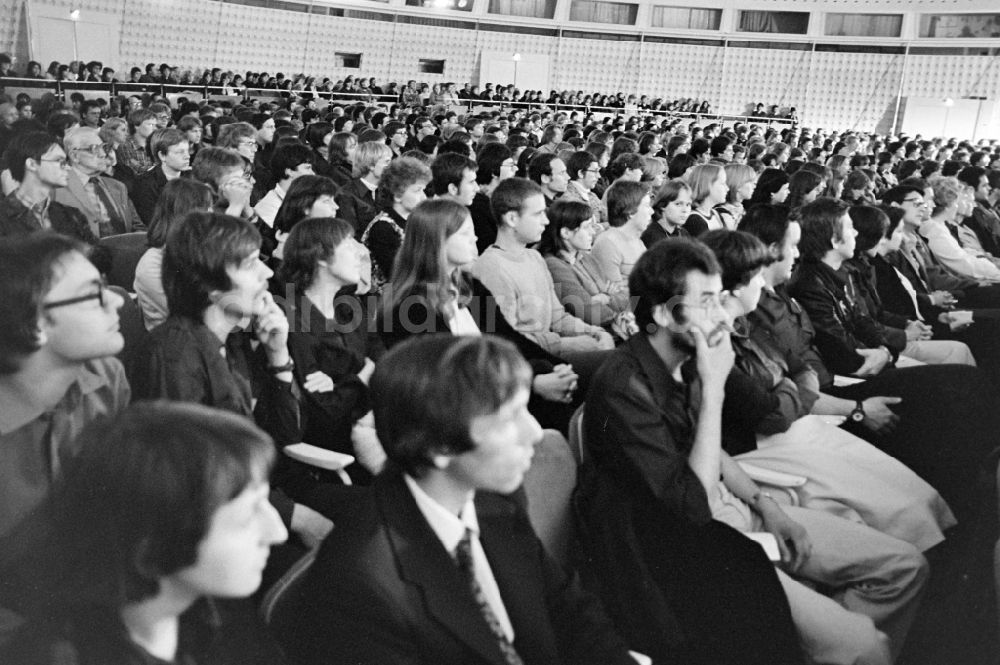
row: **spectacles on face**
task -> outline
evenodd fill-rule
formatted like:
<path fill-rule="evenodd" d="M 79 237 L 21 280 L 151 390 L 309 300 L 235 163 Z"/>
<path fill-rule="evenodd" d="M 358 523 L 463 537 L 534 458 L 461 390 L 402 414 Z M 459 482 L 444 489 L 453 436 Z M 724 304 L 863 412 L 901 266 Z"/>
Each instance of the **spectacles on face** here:
<path fill-rule="evenodd" d="M 103 144 L 95 144 L 88 146 L 77 147 L 76 150 L 88 153 L 95 156 L 109 156 L 114 150 L 113 145 L 105 143 Z"/>
<path fill-rule="evenodd" d="M 252 148 L 255 150 L 259 147 L 255 140 L 243 140 L 238 143 L 239 146 L 248 148 Z"/>
<path fill-rule="evenodd" d="M 407 135 L 407 134 L 406 130 L 397 130 L 394 134 L 394 135 L 399 136 L 403 136 Z"/>
<path fill-rule="evenodd" d="M 70 165 L 66 157 L 58 158 L 47 158 L 43 157 L 38 161 L 45 162 L 49 162 L 57 164 L 61 168 L 66 168 Z"/>
<path fill-rule="evenodd" d="M 928 202 L 923 199 L 904 198 L 903 201 L 905 203 L 909 203 L 913 204 L 917 207 L 924 207 L 928 205 Z"/>
<path fill-rule="evenodd" d="M 600 168 L 596 166 L 592 167 L 585 170 L 587 173 L 600 173 Z"/>
<path fill-rule="evenodd" d="M 96 284 L 97 288 L 96 292 L 72 298 L 45 303 L 41 306 L 47 311 L 53 309 L 72 305 L 96 299 L 102 308 L 106 306 L 108 287 L 106 280 L 102 277 Z"/>

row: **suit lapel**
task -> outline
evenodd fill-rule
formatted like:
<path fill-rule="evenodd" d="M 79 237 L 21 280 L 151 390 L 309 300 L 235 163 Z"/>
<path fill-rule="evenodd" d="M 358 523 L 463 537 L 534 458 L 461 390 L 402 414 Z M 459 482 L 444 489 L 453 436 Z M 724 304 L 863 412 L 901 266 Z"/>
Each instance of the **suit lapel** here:
<path fill-rule="evenodd" d="M 375 480 L 374 490 L 378 508 L 388 529 L 388 536 L 399 566 L 401 578 L 420 589 L 427 613 L 448 632 L 482 656 L 485 661 L 497 665 L 506 665 L 496 641 L 450 555 L 427 523 L 399 473 L 387 472 Z"/>
<path fill-rule="evenodd" d="M 532 531 L 518 528 L 513 516 L 513 505 L 494 496 L 480 495 L 476 499 L 477 514 L 481 529 L 480 539 L 515 632 L 514 647 L 525 662 L 557 662 L 558 649 L 551 631 L 544 628 L 549 624 L 548 611 L 542 591 L 545 587 L 537 560 L 532 559 L 532 553 L 539 553 L 539 546 Z"/>
<path fill-rule="evenodd" d="M 78 207 L 85 215 L 93 230 L 98 216 L 98 211 L 94 208 L 82 182 L 75 171 L 71 170 L 68 176 L 68 183 L 67 187 L 68 191 L 76 200 L 75 207 Z"/>

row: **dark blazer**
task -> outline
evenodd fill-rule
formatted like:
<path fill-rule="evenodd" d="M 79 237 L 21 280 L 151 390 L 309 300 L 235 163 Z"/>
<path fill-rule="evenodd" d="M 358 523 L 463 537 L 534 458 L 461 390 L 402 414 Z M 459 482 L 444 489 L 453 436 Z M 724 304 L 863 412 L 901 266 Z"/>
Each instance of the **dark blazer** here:
<path fill-rule="evenodd" d="M 356 236 L 359 239 L 371 220 L 377 216 L 379 211 L 371 191 L 361 182 L 360 178 L 352 178 L 335 197 L 338 208 L 338 217 L 351 223 L 355 230 Z"/>
<path fill-rule="evenodd" d="M 166 176 L 158 165 L 137 176 L 134 181 L 131 197 L 139 216 L 146 225 L 150 223 L 157 202 L 161 193 L 167 182 Z"/>
<path fill-rule="evenodd" d="M 67 187 L 56 189 L 53 196 L 54 201 L 79 210 L 85 217 L 93 233 L 98 235 L 98 211 L 92 206 L 91 201 L 84 188 L 84 184 L 75 171 L 69 171 Z M 106 176 L 100 176 L 100 180 L 120 219 L 124 220 L 125 228 L 124 233 L 143 230 L 144 225 L 130 199 L 125 184 Z"/>
<path fill-rule="evenodd" d="M 400 473 L 391 469 L 378 476 L 370 489 L 358 491 L 322 547 L 304 585 L 302 604 L 294 625 L 277 627 L 293 659 L 303 664 L 454 665 L 504 665 L 505 661 L 458 568 L 420 512 Z M 596 600 L 588 594 L 551 559 L 536 536 L 523 510 L 510 498 L 480 492 L 475 501 L 481 541 L 515 632 L 514 647 L 527 665 L 586 664 L 634 665 L 624 643 L 615 633 Z"/>

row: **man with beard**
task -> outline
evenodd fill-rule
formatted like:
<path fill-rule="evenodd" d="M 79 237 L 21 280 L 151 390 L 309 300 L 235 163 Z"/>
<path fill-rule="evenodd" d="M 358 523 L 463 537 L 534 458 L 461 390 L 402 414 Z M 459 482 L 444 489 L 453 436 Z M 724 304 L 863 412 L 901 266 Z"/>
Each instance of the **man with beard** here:
<path fill-rule="evenodd" d="M 904 640 L 927 575 L 927 563 L 912 546 L 863 526 L 816 510 L 779 506 L 721 448 L 722 407 L 726 381 L 734 362 L 728 313 L 722 306 L 722 282 L 717 261 L 703 244 L 683 238 L 660 241 L 642 256 L 629 278 L 640 333 L 632 337 L 606 361 L 593 379 L 584 417 L 586 455 L 577 499 L 595 574 L 605 591 L 604 600 L 625 638 L 656 660 L 671 656 L 686 662 L 739 663 L 789 663 L 800 659 L 798 639 L 814 663 L 890 663 Z M 775 538 L 783 570 L 775 571 L 741 533 L 768 532 Z M 794 580 L 793 575 L 834 589 L 840 604 Z"/>

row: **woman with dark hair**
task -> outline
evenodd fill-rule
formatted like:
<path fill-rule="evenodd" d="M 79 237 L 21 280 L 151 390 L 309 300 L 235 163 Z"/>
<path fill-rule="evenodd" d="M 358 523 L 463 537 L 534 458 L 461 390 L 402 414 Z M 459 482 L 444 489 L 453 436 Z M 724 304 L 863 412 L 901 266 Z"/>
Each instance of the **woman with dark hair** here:
<path fill-rule="evenodd" d="M 360 240 L 369 249 L 372 259 L 372 291 L 378 294 L 391 277 L 396 254 L 402 243 L 408 218 L 417 206 L 426 199 L 425 189 L 432 179 L 431 169 L 412 157 L 401 157 L 392 161 L 382 174 L 376 197 L 382 212 L 369 223 L 362 233 Z"/>
<path fill-rule="evenodd" d="M 789 183 L 789 189 L 788 196 L 785 202 L 789 209 L 793 211 L 816 200 L 824 192 L 826 185 L 823 177 L 810 169 L 800 169 L 790 176 Z"/>
<path fill-rule="evenodd" d="M 369 279 L 364 275 L 367 250 L 354 239 L 353 229 L 347 222 L 329 217 L 313 217 L 298 222 L 288 235 L 284 247 L 284 258 L 276 278 L 286 305 L 286 314 L 294 324 L 289 333 L 288 348 L 293 362 L 296 381 L 302 389 L 300 400 L 305 424 L 303 438 L 310 443 L 347 454 L 354 454 L 351 435 L 356 423 L 369 411 L 367 385 L 382 349 L 377 337 L 369 334 L 369 321 L 361 302 L 351 291 Z M 371 479 L 365 469 L 376 470 L 366 455 L 359 455 L 363 468 L 349 467 L 348 471 L 357 482 Z M 286 481 L 285 488 L 294 497 L 303 497 L 299 492 L 309 492 L 309 473 L 297 479 L 306 481 L 306 486 L 292 487 Z"/>
<path fill-rule="evenodd" d="M 584 390 L 576 391 L 578 377 L 571 367 L 516 331 L 497 307 L 495 296 L 479 281 L 467 274 L 466 269 L 477 257 L 474 230 L 467 207 L 447 199 L 435 199 L 421 203 L 411 215 L 392 279 L 386 287 L 378 327 L 386 347 L 390 348 L 414 334 L 447 333 L 458 335 L 496 334 L 513 342 L 529 362 L 535 374 L 532 384 L 532 400 L 529 406 L 545 427 L 553 427 L 565 433 L 574 408 L 582 401 Z"/>
<path fill-rule="evenodd" d="M 246 598 L 258 589 L 271 546 L 284 542 L 288 533 L 268 500 L 268 476 L 276 454 L 270 437 L 240 416 L 197 405 L 156 402 L 130 406 L 113 420 L 97 420 L 84 431 L 79 455 L 70 463 L 50 502 L 44 536 L 21 548 L 26 561 L 8 581 L 30 583 L 32 621 L 0 653 L 3 662 L 12 665 L 43 663 L 113 663 L 124 665 L 151 663 L 280 663 L 282 655 L 261 629 L 222 620 L 213 598 Z"/>
<path fill-rule="evenodd" d="M 353 163 L 358 144 L 357 138 L 353 133 L 345 131 L 332 134 L 330 138 L 327 149 L 330 166 L 330 171 L 327 177 L 331 179 L 341 188 L 345 187 L 352 179 Z"/>
<path fill-rule="evenodd" d="M 847 176 L 844 181 L 843 190 L 841 197 L 848 203 L 853 206 L 858 206 L 875 203 L 871 198 L 872 181 L 864 171 L 858 170 L 852 170 Z"/>
<path fill-rule="evenodd" d="M 331 177 L 332 169 L 330 158 L 329 145 L 334 133 L 333 126 L 326 122 L 316 122 L 306 126 L 304 139 L 306 144 L 312 149 L 316 158 L 312 162 L 317 175 Z"/>
<path fill-rule="evenodd" d="M 146 329 L 151 330 L 163 321 L 169 314 L 166 295 L 163 288 L 162 271 L 163 249 L 172 228 L 183 220 L 189 212 L 197 211 L 210 212 L 213 206 L 214 196 L 209 186 L 192 179 L 180 178 L 167 182 L 156 204 L 147 232 L 147 249 L 136 265 L 133 287 L 141 310 Z"/>
<path fill-rule="evenodd" d="M 339 207 L 336 198 L 339 190 L 331 179 L 317 175 L 304 175 L 293 180 L 275 217 L 274 228 L 277 244 L 273 257 L 281 261 L 284 242 L 295 225 L 304 219 L 312 217 L 336 217 Z"/>
<path fill-rule="evenodd" d="M 854 297 L 862 300 L 870 316 L 881 325 L 883 334 L 889 342 L 889 348 L 906 358 L 929 364 L 961 364 L 975 366 L 976 362 L 969 348 L 961 342 L 933 340 L 933 329 L 929 324 L 917 319 L 910 320 L 906 316 L 886 310 L 878 293 L 874 268 L 871 261 L 885 245 L 889 219 L 885 212 L 874 206 L 852 206 L 848 211 L 857 234 L 853 260 L 845 261 L 845 269 L 852 273 L 858 290 Z M 906 366 L 898 361 L 898 366 Z"/>
<path fill-rule="evenodd" d="M 788 197 L 790 188 L 790 177 L 783 170 L 775 168 L 767 168 L 759 175 L 754 193 L 746 205 L 747 209 L 753 205 L 764 204 L 772 205 L 784 203 Z"/>
<path fill-rule="evenodd" d="M 613 284 L 602 273 L 591 252 L 595 233 L 599 227 L 588 204 L 578 201 L 558 199 L 546 210 L 549 221 L 537 250 L 542 254 L 553 280 L 558 298 L 567 311 L 593 325 L 599 325 L 610 329 L 616 318 L 628 311 L 630 306 L 627 289 Z"/>

